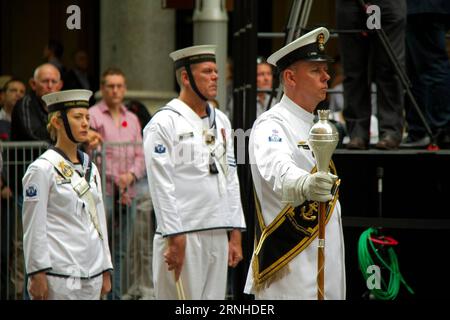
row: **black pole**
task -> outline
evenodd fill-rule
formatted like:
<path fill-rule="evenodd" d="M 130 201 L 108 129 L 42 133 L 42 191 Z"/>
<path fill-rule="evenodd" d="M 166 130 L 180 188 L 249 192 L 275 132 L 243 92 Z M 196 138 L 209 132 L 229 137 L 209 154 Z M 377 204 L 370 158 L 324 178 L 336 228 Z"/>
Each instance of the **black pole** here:
<path fill-rule="evenodd" d="M 235 16 L 233 20 L 233 33 L 234 37 L 233 54 L 234 73 L 233 83 L 234 99 L 233 128 L 242 132 L 251 129 L 256 116 L 256 67 L 257 45 L 257 0 L 243 0 L 235 2 Z M 239 178 L 241 194 L 242 204 L 246 222 L 247 231 L 242 234 L 243 261 L 231 272 L 233 274 L 234 298 L 238 300 L 251 298 L 250 296 L 244 295 L 243 291 L 252 256 L 254 243 L 254 235 L 255 207 L 253 193 L 253 185 L 249 161 L 248 148 L 248 136 L 246 135 L 244 146 L 235 144 L 235 153 L 245 153 L 245 164 L 238 163 L 237 169 Z M 242 154 L 236 154 L 236 160 L 242 159 Z M 238 140 L 242 143 L 242 136 Z"/>

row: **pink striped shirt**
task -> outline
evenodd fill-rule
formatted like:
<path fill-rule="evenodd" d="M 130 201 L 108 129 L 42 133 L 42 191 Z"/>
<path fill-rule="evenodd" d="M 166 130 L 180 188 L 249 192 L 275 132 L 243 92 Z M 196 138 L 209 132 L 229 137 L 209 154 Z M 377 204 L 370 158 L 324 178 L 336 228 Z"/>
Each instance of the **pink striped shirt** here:
<path fill-rule="evenodd" d="M 122 105 L 120 111 L 120 119 L 118 127 L 114 121 L 106 104 L 103 100 L 89 109 L 90 117 L 90 126 L 97 131 L 102 137 L 104 142 L 119 142 L 117 143 L 136 142 L 140 145 L 120 146 L 110 146 L 106 148 L 106 178 L 107 180 L 106 191 L 108 195 L 112 195 L 112 180 L 117 185 L 119 180 L 119 176 L 124 173 L 133 173 L 138 179 L 144 176 L 145 170 L 144 158 L 142 144 L 141 127 L 138 119 L 136 115 L 129 111 Z M 132 185 L 128 188 L 129 196 L 134 197 L 136 193 Z M 99 165 L 100 168 L 104 167 Z"/>

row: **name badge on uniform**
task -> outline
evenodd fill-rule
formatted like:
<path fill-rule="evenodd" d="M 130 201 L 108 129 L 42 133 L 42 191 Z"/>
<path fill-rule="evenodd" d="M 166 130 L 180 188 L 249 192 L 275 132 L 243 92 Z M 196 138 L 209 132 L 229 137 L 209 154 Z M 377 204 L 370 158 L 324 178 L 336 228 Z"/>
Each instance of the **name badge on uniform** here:
<path fill-rule="evenodd" d="M 71 181 L 72 180 L 59 177 L 56 177 L 56 181 L 57 185 L 68 184 L 72 183 L 71 182 Z"/>
<path fill-rule="evenodd" d="M 299 141 L 298 144 L 298 148 L 301 148 L 305 150 L 310 150 L 310 148 L 306 141 Z"/>
<path fill-rule="evenodd" d="M 181 141 L 185 139 L 194 137 L 194 133 L 192 132 L 187 132 L 189 133 L 184 133 L 179 135 L 179 140 Z"/>

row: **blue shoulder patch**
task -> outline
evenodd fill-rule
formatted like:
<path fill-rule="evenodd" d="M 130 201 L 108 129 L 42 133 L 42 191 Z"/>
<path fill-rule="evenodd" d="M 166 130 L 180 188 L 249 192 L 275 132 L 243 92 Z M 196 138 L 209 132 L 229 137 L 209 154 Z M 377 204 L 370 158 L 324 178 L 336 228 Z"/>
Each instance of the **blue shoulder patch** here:
<path fill-rule="evenodd" d="M 282 140 L 282 138 L 278 136 L 278 131 L 276 130 L 272 130 L 272 135 L 268 137 L 268 141 L 271 142 L 281 142 Z"/>
<path fill-rule="evenodd" d="M 25 201 L 30 201 L 39 199 L 38 198 L 38 189 L 36 184 L 30 184 L 26 187 L 25 192 Z"/>
<path fill-rule="evenodd" d="M 166 147 L 164 145 L 160 144 L 156 144 L 154 150 L 155 153 L 162 154 L 166 152 Z"/>

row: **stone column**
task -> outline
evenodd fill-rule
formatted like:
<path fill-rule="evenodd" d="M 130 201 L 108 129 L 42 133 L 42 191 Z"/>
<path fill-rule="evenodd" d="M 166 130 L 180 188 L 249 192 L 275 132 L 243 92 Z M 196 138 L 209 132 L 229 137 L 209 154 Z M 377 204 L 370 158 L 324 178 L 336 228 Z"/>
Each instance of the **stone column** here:
<path fill-rule="evenodd" d="M 161 106 L 176 96 L 173 63 L 168 54 L 173 51 L 175 46 L 175 11 L 161 8 L 161 1 L 137 0 L 124 0 L 118 1 L 100 0 L 100 59 L 101 73 L 108 67 L 114 66 L 120 68 L 126 74 L 128 91 L 125 99 L 136 99 L 143 102 L 153 114 L 157 107 Z"/>
<path fill-rule="evenodd" d="M 225 110 L 226 104 L 226 72 L 227 50 L 227 32 L 228 16 L 226 10 L 225 0 L 195 0 L 195 8 L 193 16 L 194 30 L 194 45 L 210 44 L 217 45 L 216 54 L 216 58 L 219 74 L 218 93 L 217 100 L 221 110 Z"/>

